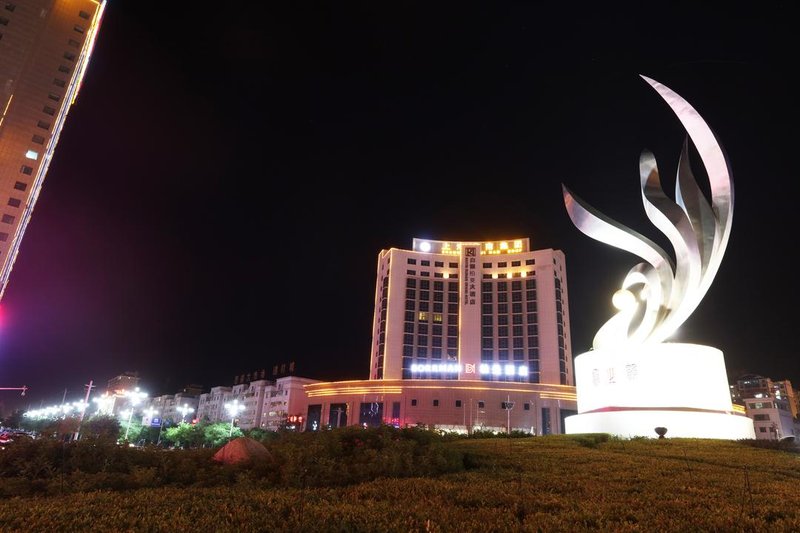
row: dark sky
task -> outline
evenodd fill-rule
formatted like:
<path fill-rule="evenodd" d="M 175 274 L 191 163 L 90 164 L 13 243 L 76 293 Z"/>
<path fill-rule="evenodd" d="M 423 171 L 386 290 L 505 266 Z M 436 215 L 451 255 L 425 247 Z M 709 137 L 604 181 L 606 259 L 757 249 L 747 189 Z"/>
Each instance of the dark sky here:
<path fill-rule="evenodd" d="M 368 2 L 221 4 L 209 9 L 198 3 L 110 1 L 83 88 L 68 118 L 2 303 L 0 387 L 30 386 L 27 397 L 0 391 L 0 403 L 27 408 L 81 397 L 88 380 L 101 384 L 122 371 L 138 371 L 149 394 L 174 393 L 187 384 L 230 385 L 234 375 L 295 360 L 298 374 L 321 379 L 367 378 L 377 253 L 385 247 L 409 248 L 413 237 L 460 240 L 530 237 L 533 248 L 560 248 L 566 255 L 574 355 L 587 350 L 597 329 L 611 316 L 610 298 L 637 257 L 592 240 L 574 228 L 563 206 L 562 183 L 603 213 L 669 247 L 645 217 L 639 192 L 638 157 L 643 148 L 654 152 L 669 196 L 684 134 L 675 116 L 638 74 L 658 80 L 688 100 L 713 128 L 730 158 L 736 195 L 730 243 L 710 292 L 673 340 L 712 345 L 724 351 L 730 378 L 749 371 L 800 384 L 800 366 L 792 337 L 798 293 L 792 249 L 796 231 L 798 112 L 796 85 L 797 10 L 791 3 L 726 3 L 698 8 L 699 2 L 659 3 L 662 9 L 607 10 L 575 3 L 408 3 Z"/>

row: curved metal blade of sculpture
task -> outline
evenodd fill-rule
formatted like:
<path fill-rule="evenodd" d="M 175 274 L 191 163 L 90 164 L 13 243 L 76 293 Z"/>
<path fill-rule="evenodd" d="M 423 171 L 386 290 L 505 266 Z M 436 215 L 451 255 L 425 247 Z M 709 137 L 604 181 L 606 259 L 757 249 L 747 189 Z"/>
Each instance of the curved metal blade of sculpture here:
<path fill-rule="evenodd" d="M 648 150 L 643 151 L 640 158 L 640 171 L 642 198 L 647 218 L 667 237 L 675 252 L 675 261 L 659 246 L 647 238 L 598 212 L 562 184 L 565 205 L 570 218 L 578 229 L 594 239 L 635 254 L 646 261 L 636 265 L 628 272 L 619 291 L 614 295 L 613 303 L 620 311 L 599 329 L 593 340 L 593 349 L 620 347 L 627 345 L 664 342 L 692 314 L 707 291 L 720 265 L 730 234 L 733 209 L 733 184 L 727 159 L 713 132 L 693 107 L 680 96 L 657 81 L 641 76 L 666 101 L 689 135 L 684 141 L 678 167 L 674 201 L 667 196 L 662 189 L 655 158 Z M 710 186 L 711 206 L 694 178 L 689 161 L 689 137 L 693 143 L 706 170 Z"/>

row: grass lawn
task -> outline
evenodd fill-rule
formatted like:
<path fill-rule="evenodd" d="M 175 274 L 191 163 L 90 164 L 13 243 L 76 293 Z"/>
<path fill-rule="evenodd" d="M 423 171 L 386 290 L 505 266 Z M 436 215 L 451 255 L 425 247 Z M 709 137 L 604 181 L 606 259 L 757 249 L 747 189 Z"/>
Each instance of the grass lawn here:
<path fill-rule="evenodd" d="M 268 488 L 249 478 L 229 487 L 168 487 L 0 499 L 0 531 L 186 531 L 429 532 L 467 532 L 686 531 L 709 532 L 763 531 L 800 532 L 800 453 L 758 448 L 732 441 L 687 439 L 583 440 L 572 435 L 533 438 L 462 440 L 445 443 L 467 453 L 469 470 L 437 477 L 380 479 L 343 487 Z"/>

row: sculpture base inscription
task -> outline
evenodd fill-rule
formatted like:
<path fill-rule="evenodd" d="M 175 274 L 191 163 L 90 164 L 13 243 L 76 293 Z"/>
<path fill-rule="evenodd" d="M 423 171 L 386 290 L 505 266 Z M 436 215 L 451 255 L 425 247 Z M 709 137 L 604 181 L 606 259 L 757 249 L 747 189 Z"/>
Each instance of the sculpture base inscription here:
<path fill-rule="evenodd" d="M 569 434 L 582 433 L 608 433 L 625 438 L 638 436 L 656 437 L 655 427 L 666 427 L 671 437 L 737 439 L 755 439 L 752 420 L 733 410 L 722 351 L 712 347 L 693 344 L 660 343 L 609 350 L 593 350 L 577 356 L 574 361 L 577 386 L 578 415 L 565 418 L 565 432 Z"/>

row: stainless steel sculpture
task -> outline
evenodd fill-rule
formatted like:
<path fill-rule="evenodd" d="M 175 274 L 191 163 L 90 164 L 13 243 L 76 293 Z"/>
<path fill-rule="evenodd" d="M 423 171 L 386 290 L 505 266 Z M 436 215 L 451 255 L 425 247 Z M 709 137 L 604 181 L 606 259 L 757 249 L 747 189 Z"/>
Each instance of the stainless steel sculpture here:
<path fill-rule="evenodd" d="M 620 311 L 599 329 L 593 341 L 594 349 L 663 342 L 690 316 L 707 291 L 720 265 L 730 234 L 733 209 L 733 185 L 727 160 L 712 131 L 693 107 L 680 96 L 657 81 L 641 76 L 666 102 L 683 125 L 694 145 L 707 172 L 711 195 L 710 206 L 695 180 L 689 163 L 688 138 L 684 142 L 678 168 L 674 202 L 663 192 L 654 155 L 645 149 L 640 157 L 640 171 L 642 198 L 647 217 L 667 237 L 675 252 L 675 262 L 664 250 L 647 238 L 598 212 L 562 185 L 565 204 L 570 218 L 579 230 L 597 240 L 632 253 L 645 260 L 629 271 L 612 301 Z"/>

